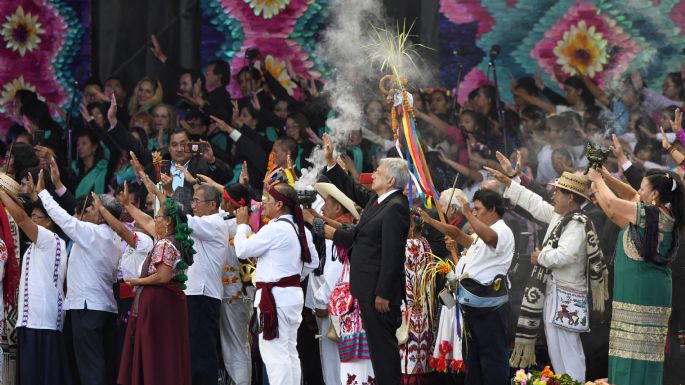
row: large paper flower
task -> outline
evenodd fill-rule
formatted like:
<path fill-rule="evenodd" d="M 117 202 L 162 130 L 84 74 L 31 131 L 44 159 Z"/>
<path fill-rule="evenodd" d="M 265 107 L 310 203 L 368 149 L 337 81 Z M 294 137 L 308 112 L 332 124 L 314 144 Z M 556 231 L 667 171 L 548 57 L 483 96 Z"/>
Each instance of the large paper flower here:
<path fill-rule="evenodd" d="M 556 63 L 562 65 L 564 72 L 574 75 L 578 73 L 586 74 L 591 77 L 602 71 L 605 64 L 607 64 L 607 40 L 603 38 L 602 34 L 597 32 L 594 26 L 588 27 L 585 21 L 581 20 L 577 25 L 573 26 L 563 34 L 563 39 L 559 41 L 553 51 L 558 58 Z"/>
<path fill-rule="evenodd" d="M 20 56 L 24 56 L 27 50 L 30 52 L 38 48 L 41 41 L 40 35 L 46 33 L 41 27 L 41 23 L 38 23 L 38 16 L 35 16 L 30 13 L 25 13 L 22 6 L 18 6 L 14 14 L 6 17 L 6 22 L 2 24 L 2 29 L 1 33 L 6 43 L 6 46 L 13 51 L 19 51 Z"/>
<path fill-rule="evenodd" d="M 267 55 L 264 63 L 267 70 L 287 91 L 291 95 L 293 94 L 296 84 L 292 80 L 288 74 L 286 70 L 286 63 L 278 59 L 271 55 Z"/>
<path fill-rule="evenodd" d="M 250 5 L 250 8 L 252 8 L 256 16 L 261 16 L 265 19 L 269 19 L 278 14 L 290 3 L 290 0 L 245 0 L 246 3 Z"/>
<path fill-rule="evenodd" d="M 3 85 L 3 88 L 0 94 L 0 112 L 7 113 L 7 104 L 14 100 L 17 91 L 22 90 L 28 90 L 36 93 L 36 87 L 32 84 L 25 81 L 23 76 L 20 76 Z M 41 100 L 45 100 L 39 93 L 37 97 Z"/>

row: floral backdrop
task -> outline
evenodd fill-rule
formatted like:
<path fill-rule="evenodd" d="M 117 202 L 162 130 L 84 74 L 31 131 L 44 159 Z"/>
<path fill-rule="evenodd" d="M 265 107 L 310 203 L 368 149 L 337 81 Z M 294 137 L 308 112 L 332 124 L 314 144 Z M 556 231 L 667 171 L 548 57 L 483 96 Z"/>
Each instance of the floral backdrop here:
<path fill-rule="evenodd" d="M 13 1 L 0 1 L 0 73 L 0 139 L 12 122 L 8 114 L 9 105 L 18 89 L 29 89 L 37 92 L 40 98 L 50 103 L 60 106 L 65 106 L 74 91 L 73 85 L 77 74 L 87 74 L 90 70 L 89 0 L 15 0 Z"/>
<path fill-rule="evenodd" d="M 440 83 L 451 88 L 456 87 L 460 62 L 463 68 L 459 99 L 463 102 L 467 91 L 488 80 L 487 52 L 494 43 L 502 46 L 498 61 L 498 81 L 505 86 L 509 75 L 518 76 L 532 73 L 539 65 L 547 84 L 553 85 L 554 72 L 570 74 L 580 70 L 595 78 L 600 84 L 609 82 L 628 68 L 641 70 L 649 86 L 658 88 L 666 71 L 675 71 L 680 67 L 685 47 L 685 0 L 576 1 L 569 0 L 440 0 L 439 16 L 440 52 Z M 65 108 L 73 91 L 73 80 L 87 76 L 90 68 L 90 0 L 16 0 L 0 2 L 0 135 L 11 123 L 7 111 L 16 89 L 26 88 L 34 90 L 48 102 Z M 293 94 L 300 92 L 285 71 L 286 60 L 290 60 L 295 72 L 306 77 L 326 78 L 331 69 L 317 56 L 316 49 L 321 31 L 326 27 L 331 0 L 201 0 L 201 38 L 200 53 L 203 62 L 216 56 L 228 60 L 235 71 L 246 64 L 245 53 L 251 47 L 259 48 L 270 71 Z M 460 59 L 452 53 L 459 49 L 465 52 Z M 510 98 L 509 92 L 501 92 L 504 99 Z"/>

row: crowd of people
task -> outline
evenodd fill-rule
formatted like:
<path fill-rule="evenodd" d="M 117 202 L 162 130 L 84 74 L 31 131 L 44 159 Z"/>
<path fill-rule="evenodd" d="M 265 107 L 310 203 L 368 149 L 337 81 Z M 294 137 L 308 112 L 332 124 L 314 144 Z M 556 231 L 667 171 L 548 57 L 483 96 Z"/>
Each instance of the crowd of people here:
<path fill-rule="evenodd" d="M 333 143 L 326 122 L 335 112 L 322 82 L 289 73 L 301 88 L 299 98 L 292 97 L 258 60 L 234 73 L 227 62 L 217 59 L 205 64 L 205 72 L 174 66 L 153 37 L 152 52 L 165 70 L 178 74 L 178 89 L 166 93 L 152 75 L 137 79 L 89 79 L 83 86 L 79 115 L 70 116 L 27 89 L 18 91 L 8 108 L 16 123 L 7 128 L 0 188 L 2 239 L 0 245 L 4 308 L 16 308 L 16 320 L 6 311 L 5 334 L 16 346 L 16 384 L 278 384 L 379 385 L 446 383 L 509 384 L 516 368 L 550 367 L 580 382 L 607 377 L 610 384 L 678 384 L 685 378 L 682 348 L 685 344 L 684 263 L 678 247 L 683 217 L 685 67 L 665 75 L 662 91 L 648 89 L 636 71 L 603 88 L 581 73 L 558 80 L 564 91 L 562 96 L 543 83 L 539 72 L 509 81 L 514 105 L 498 104 L 497 89 L 488 83 L 469 91 L 467 104 L 459 105 L 453 92 L 443 88 L 411 89 L 416 126 L 443 213 L 415 193 L 407 164 L 395 148 L 390 102 L 381 95 L 365 95 L 364 122 L 348 131 L 344 143 Z M 302 169 L 322 166 L 314 187 L 315 199 L 293 187 Z M 230 95 L 226 86 L 237 81 L 241 95 Z M 326 164 L 312 164 L 319 145 Z"/>

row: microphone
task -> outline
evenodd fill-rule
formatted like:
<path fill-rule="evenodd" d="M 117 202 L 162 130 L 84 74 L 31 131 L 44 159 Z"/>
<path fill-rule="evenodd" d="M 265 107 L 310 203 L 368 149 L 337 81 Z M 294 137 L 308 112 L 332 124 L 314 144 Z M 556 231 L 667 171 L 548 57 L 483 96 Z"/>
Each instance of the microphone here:
<path fill-rule="evenodd" d="M 226 215 L 222 218 L 226 221 L 233 219 L 236 217 L 234 214 L 229 214 L 227 215 Z"/>
<path fill-rule="evenodd" d="M 489 52 L 489 58 L 492 62 L 493 61 L 499 56 L 501 50 L 501 46 L 497 44 L 494 44 L 491 48 Z"/>

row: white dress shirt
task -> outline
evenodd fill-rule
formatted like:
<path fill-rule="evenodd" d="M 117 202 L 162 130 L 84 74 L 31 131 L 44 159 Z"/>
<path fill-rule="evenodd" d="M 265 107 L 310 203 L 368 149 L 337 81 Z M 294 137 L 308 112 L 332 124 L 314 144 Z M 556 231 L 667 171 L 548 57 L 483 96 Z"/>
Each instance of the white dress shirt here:
<path fill-rule="evenodd" d="M 514 250 L 514 237 L 511 230 L 501 218 L 489 228 L 496 232 L 498 237 L 496 247 L 488 246 L 479 236 L 476 240 L 467 250 L 465 256 L 459 260 L 457 267 L 457 273 L 460 278 L 468 277 L 476 280 L 483 284 L 488 284 L 492 282 L 497 275 L 506 275 L 511 264 Z"/>
<path fill-rule="evenodd" d="M 183 187 L 185 182 L 185 177 L 182 171 L 176 167 L 175 163 L 171 160 L 170 172 L 172 179 L 172 188 L 174 191 L 178 188 Z M 187 169 L 189 161 L 182 166 Z"/>
<path fill-rule="evenodd" d="M 392 189 L 383 194 L 379 196 L 378 196 L 377 200 L 378 204 L 379 204 L 389 196 L 393 193 L 399 190 L 399 189 L 394 188 L 396 189 Z"/>
<path fill-rule="evenodd" d="M 87 309 L 117 313 L 117 307 L 112 288 L 116 280 L 116 275 L 121 255 L 121 238 L 106 224 L 96 224 L 80 221 L 70 215 L 58 205 L 47 191 L 43 190 L 38 194 L 49 216 L 64 232 L 73 242 L 68 261 L 67 274 L 67 295 L 65 303 L 65 310 Z"/>
<path fill-rule="evenodd" d="M 149 252 L 152 250 L 154 243 L 153 239 L 149 236 L 141 232 L 137 231 L 135 232 L 136 238 L 136 246 L 132 247 L 127 244 L 122 256 L 120 267 L 124 280 L 127 280 L 131 278 L 137 278 L 141 276 L 141 272 L 142 266 L 147 257 Z"/>
<path fill-rule="evenodd" d="M 188 278 L 185 291 L 185 295 L 202 295 L 221 300 L 223 296 L 222 278 L 223 270 L 227 260 L 229 251 L 229 231 L 228 226 L 220 213 L 203 216 L 188 216 L 188 225 L 192 230 L 191 237 L 194 242 L 193 246 L 196 251 L 193 264 L 188 268 L 187 273 Z"/>
<path fill-rule="evenodd" d="M 580 291 L 587 290 L 586 272 L 587 264 L 586 241 L 587 236 L 583 223 L 573 220 L 567 224 L 560 237 L 557 249 L 550 246 L 543 247 L 538 257 L 538 264 L 551 270 L 553 281 L 563 287 Z M 504 198 L 508 198 L 513 205 L 517 205 L 529 212 L 534 218 L 549 224 L 543 243 L 546 242 L 553 230 L 563 217 L 554 212 L 554 207 L 545 201 L 538 195 L 528 190 L 516 182 L 512 182 L 509 188 L 505 189 Z"/>
<path fill-rule="evenodd" d="M 343 265 L 339 259 L 336 247 L 331 240 L 325 240 L 326 261 L 324 265 L 323 275 L 317 276 L 312 272 L 309 277 L 307 292 L 305 298 L 305 306 L 311 309 L 327 309 L 327 305 L 334 287 L 342 275 Z"/>
<path fill-rule="evenodd" d="M 256 270 L 256 282 L 275 282 L 283 278 L 299 274 L 302 280 L 314 269 L 318 266 L 319 260 L 317 252 L 313 244 L 312 236 L 309 230 L 305 228 L 305 234 L 312 261 L 304 264 L 301 259 L 301 249 L 296 231 L 297 226 L 294 222 L 292 215 L 284 215 L 272 220 L 257 233 L 247 237 L 251 232 L 250 226 L 246 224 L 239 224 L 234 241 L 235 250 L 239 260 L 254 257 L 258 258 Z M 297 287 L 288 287 L 284 288 L 274 287 L 271 291 L 278 306 L 302 305 L 304 301 L 302 290 Z M 258 306 L 261 294 L 259 289 L 255 297 L 255 306 Z"/>
<path fill-rule="evenodd" d="M 63 286 L 66 270 L 67 255 L 65 242 L 54 233 L 46 228 L 39 226 L 36 241 L 32 243 L 26 251 L 22 263 L 18 294 L 18 304 L 17 327 L 25 327 L 36 329 L 62 330 L 64 315 L 63 303 L 64 299 Z"/>

